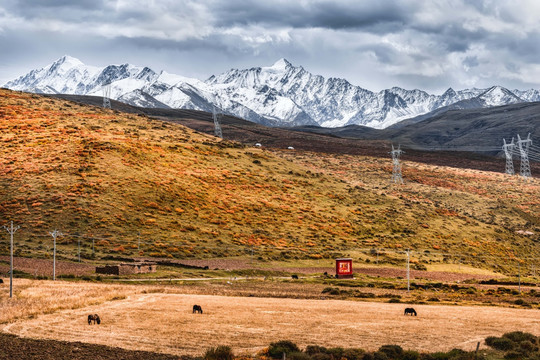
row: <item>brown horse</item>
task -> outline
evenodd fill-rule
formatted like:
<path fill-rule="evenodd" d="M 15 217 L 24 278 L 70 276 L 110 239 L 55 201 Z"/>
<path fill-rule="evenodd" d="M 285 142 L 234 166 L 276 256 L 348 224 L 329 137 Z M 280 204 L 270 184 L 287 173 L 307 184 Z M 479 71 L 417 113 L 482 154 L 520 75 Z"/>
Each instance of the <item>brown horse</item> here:
<path fill-rule="evenodd" d="M 202 307 L 199 305 L 193 305 L 193 313 L 198 313 L 202 314 L 203 312 Z"/>
<path fill-rule="evenodd" d="M 412 317 L 412 315 L 417 316 L 417 313 L 414 308 L 406 308 L 404 312 L 404 315 L 406 315 L 410 314 Z"/>
<path fill-rule="evenodd" d="M 93 321 L 95 325 L 97 322 L 98 326 L 101 322 L 100 318 L 97 313 L 92 315 L 88 315 L 88 324 L 91 325 L 92 321 Z"/>

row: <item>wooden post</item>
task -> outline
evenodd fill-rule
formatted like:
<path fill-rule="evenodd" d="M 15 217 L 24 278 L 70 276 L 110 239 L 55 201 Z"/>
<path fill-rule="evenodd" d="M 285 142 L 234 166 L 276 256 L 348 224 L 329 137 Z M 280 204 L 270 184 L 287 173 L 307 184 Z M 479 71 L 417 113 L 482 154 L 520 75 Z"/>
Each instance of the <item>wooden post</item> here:
<path fill-rule="evenodd" d="M 521 293 L 521 282 L 520 267 L 520 262 L 518 262 L 518 274 L 519 290 L 520 295 Z"/>

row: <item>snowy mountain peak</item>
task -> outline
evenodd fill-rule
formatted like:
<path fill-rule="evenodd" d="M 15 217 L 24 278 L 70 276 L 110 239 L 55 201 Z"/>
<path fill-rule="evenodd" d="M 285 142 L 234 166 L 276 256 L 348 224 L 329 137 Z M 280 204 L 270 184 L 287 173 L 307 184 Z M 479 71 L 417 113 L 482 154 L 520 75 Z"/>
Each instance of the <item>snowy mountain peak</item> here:
<path fill-rule="evenodd" d="M 63 75 L 75 68 L 81 68 L 85 66 L 79 59 L 66 55 L 52 63 L 48 68 L 47 73 L 52 74 L 56 73 L 60 75 Z"/>
<path fill-rule="evenodd" d="M 517 96 L 512 92 L 504 87 L 498 86 L 493 86 L 477 97 L 485 101 L 486 105 L 491 106 L 496 106 L 516 103 L 523 102 L 523 100 Z"/>
<path fill-rule="evenodd" d="M 443 93 L 442 97 L 452 97 L 456 96 L 456 92 L 451 87 L 449 88 Z"/>
<path fill-rule="evenodd" d="M 281 58 L 270 67 L 266 69 L 272 69 L 278 71 L 283 71 L 290 67 L 293 67 L 291 63 L 287 60 L 285 58 Z"/>
<path fill-rule="evenodd" d="M 64 56 L 55 61 L 52 65 L 52 66 L 57 65 L 65 65 L 70 67 L 83 66 L 84 66 L 84 63 L 78 59 L 74 57 L 68 55 L 64 55 Z"/>
<path fill-rule="evenodd" d="M 137 106 L 178 108 L 211 111 L 214 106 L 228 114 L 266 125 L 278 126 L 316 125 L 334 127 L 358 124 L 376 128 L 384 128 L 405 119 L 428 113 L 442 107 L 469 101 L 469 106 L 484 107 L 511 104 L 524 101 L 540 101 L 539 90 L 513 91 L 495 85 L 488 89 L 468 89 L 456 91 L 450 88 L 441 95 L 433 95 L 421 90 L 408 90 L 396 87 L 375 93 L 354 85 L 342 78 L 328 78 L 310 73 L 300 66 L 295 66 L 285 59 L 280 59 L 270 66 L 245 69 L 232 69 L 203 81 L 161 71 L 157 72 L 148 67 L 138 67 L 130 64 L 112 65 L 97 67 L 85 65 L 78 59 L 66 55 L 44 68 L 34 70 L 2 86 L 10 89 L 40 93 L 59 93 L 102 96 L 102 84 L 111 84 L 111 98 Z"/>

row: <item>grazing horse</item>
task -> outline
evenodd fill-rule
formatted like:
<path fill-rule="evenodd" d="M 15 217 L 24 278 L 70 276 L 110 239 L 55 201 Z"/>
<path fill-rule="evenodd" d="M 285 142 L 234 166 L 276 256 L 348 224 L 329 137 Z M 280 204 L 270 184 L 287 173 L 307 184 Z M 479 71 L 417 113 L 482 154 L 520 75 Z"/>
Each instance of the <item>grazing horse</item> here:
<path fill-rule="evenodd" d="M 98 326 L 101 322 L 100 318 L 97 313 L 93 315 L 91 314 L 92 315 L 88 315 L 88 324 L 91 325 L 92 321 L 93 321 L 95 325 L 97 322 Z"/>
<path fill-rule="evenodd" d="M 203 312 L 202 307 L 199 305 L 193 305 L 193 313 L 198 313 L 202 314 Z"/>
<path fill-rule="evenodd" d="M 410 314 L 412 317 L 412 315 L 417 316 L 417 313 L 414 308 L 406 308 L 404 312 L 404 315 L 406 315 Z"/>
<path fill-rule="evenodd" d="M 294 274 L 290 277 L 292 277 L 292 279 L 299 279 L 298 276 L 299 275 Z"/>

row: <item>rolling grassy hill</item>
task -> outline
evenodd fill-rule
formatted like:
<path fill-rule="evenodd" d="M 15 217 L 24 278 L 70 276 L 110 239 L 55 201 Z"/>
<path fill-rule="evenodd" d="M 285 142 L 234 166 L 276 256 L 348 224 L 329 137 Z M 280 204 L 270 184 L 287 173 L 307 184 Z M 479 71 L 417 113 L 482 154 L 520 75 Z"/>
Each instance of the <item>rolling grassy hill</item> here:
<path fill-rule="evenodd" d="M 17 254 L 23 256 L 50 256 L 52 239 L 48 232 L 56 228 L 62 231 L 60 255 L 66 258 L 75 258 L 77 241 L 83 239 L 83 257 L 92 258 L 91 237 L 95 243 L 96 255 L 167 257 L 171 258 L 236 256 L 250 254 L 252 248 L 259 259 L 314 259 L 341 256 L 353 256 L 368 261 L 372 255 L 363 250 L 376 247 L 387 249 L 386 261 L 391 262 L 406 248 L 419 250 L 412 263 L 449 262 L 459 258 L 461 262 L 502 271 L 514 270 L 520 258 L 538 258 L 540 254 L 540 185 L 537 179 L 527 183 L 501 174 L 405 162 L 403 172 L 407 183 L 403 186 L 390 186 L 391 163 L 386 159 L 363 156 L 252 148 L 233 141 L 221 140 L 177 124 L 150 118 L 144 115 L 120 112 L 32 94 L 0 90 L 0 223 L 5 226 L 11 219 L 22 228 L 17 233 Z M 8 254 L 7 233 L 0 243 L 0 254 Z M 517 233 L 529 230 L 532 234 Z"/>

